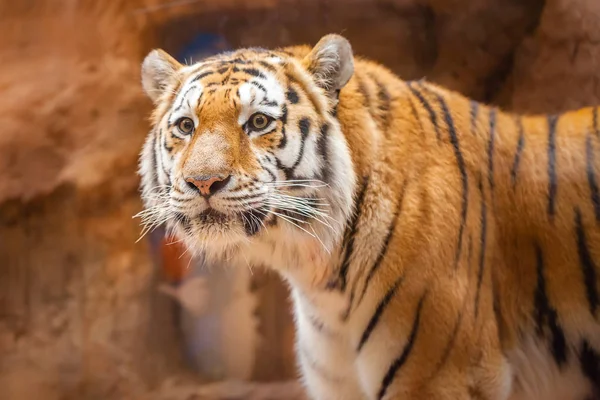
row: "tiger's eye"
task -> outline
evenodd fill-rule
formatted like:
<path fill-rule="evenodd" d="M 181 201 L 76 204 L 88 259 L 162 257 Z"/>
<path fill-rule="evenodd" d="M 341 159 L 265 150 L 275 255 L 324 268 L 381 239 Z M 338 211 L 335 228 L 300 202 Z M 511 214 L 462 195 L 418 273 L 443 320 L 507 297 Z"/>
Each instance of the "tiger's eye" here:
<path fill-rule="evenodd" d="M 194 129 L 195 128 L 194 123 L 190 118 L 184 117 L 179 120 L 178 125 L 177 125 L 180 132 L 184 134 L 189 134 L 193 133 Z"/>
<path fill-rule="evenodd" d="M 268 119 L 265 115 L 261 114 L 257 114 L 252 117 L 251 123 L 253 129 L 258 130 L 264 129 L 268 124 Z"/>

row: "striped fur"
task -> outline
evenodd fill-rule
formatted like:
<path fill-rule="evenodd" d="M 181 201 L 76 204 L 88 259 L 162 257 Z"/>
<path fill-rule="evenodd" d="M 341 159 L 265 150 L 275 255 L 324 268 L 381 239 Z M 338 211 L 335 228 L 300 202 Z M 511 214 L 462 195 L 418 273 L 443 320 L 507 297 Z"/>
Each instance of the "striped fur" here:
<path fill-rule="evenodd" d="M 275 50 L 245 49 L 207 59 L 191 66 L 181 66 L 163 52 L 152 52 L 143 64 L 143 86 L 156 104 L 151 130 L 140 159 L 145 222 L 150 226 L 164 222 L 195 252 L 241 265 L 263 265 L 278 271 L 290 284 L 296 315 L 298 361 L 308 393 L 313 399 L 548 399 L 583 400 L 600 398 L 600 198 L 598 187 L 600 133 L 596 107 L 550 116 L 511 115 L 426 82 L 404 82 L 378 64 L 353 57 L 346 40 L 329 34 L 313 48 L 302 46 Z M 226 187 L 208 199 L 199 196 L 185 181 L 187 176 L 231 175 Z M 263 132 L 247 131 L 249 118 L 258 111 L 272 118 Z M 194 120 L 194 134 L 183 135 L 176 126 L 182 116 Z"/>

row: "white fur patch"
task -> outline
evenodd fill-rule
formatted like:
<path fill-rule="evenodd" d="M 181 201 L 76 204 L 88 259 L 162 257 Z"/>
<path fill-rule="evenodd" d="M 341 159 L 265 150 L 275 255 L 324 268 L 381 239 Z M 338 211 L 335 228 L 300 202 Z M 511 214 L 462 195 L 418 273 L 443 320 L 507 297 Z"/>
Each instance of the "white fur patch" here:
<path fill-rule="evenodd" d="M 190 78 L 179 92 L 172 105 L 172 112 L 169 117 L 168 124 L 174 124 L 179 118 L 186 117 L 190 118 L 194 121 L 195 127 L 198 127 L 199 121 L 195 111 L 198 106 L 198 102 L 203 91 L 203 85 L 199 82 L 190 82 L 194 79 Z"/>
<path fill-rule="evenodd" d="M 257 112 L 264 113 L 273 117 L 278 118 L 282 116 L 282 109 L 285 99 L 285 94 L 284 90 L 276 78 L 271 74 L 267 72 L 261 72 L 265 75 L 266 79 L 258 77 L 253 78 L 252 80 L 241 85 L 239 89 L 239 95 L 241 103 L 241 108 L 237 122 L 241 125 L 245 124 L 251 115 Z M 258 87 L 251 83 L 252 82 L 259 84 L 266 89 L 266 93 Z M 269 105 L 270 101 L 278 104 L 276 105 Z"/>
<path fill-rule="evenodd" d="M 320 169 L 322 161 L 318 154 L 317 143 L 318 136 L 315 134 L 319 127 L 312 126 L 304 143 L 304 148 L 302 152 L 302 158 L 295 169 L 295 174 L 299 176 L 316 176 Z M 299 157 L 300 148 L 298 148 L 296 153 Z M 301 136 L 300 132 L 296 133 Z M 295 158 L 291 163 L 296 161 Z"/>
<path fill-rule="evenodd" d="M 513 393 L 509 400 L 581 400 L 592 394 L 590 384 L 581 373 L 577 359 L 571 355 L 564 367 L 560 370 L 546 344 L 531 336 L 527 336 L 521 339 L 516 349 L 507 354 L 509 362 L 513 368 L 514 376 Z"/>
<path fill-rule="evenodd" d="M 355 357 L 354 348 L 340 329 L 341 325 L 336 326 L 325 325 L 322 331 L 317 330 L 311 318 L 328 323 L 334 322 L 339 325 L 339 320 L 331 315 L 338 315 L 347 302 L 344 296 L 339 293 L 320 293 L 309 300 L 297 289 L 293 289 L 292 293 L 294 300 L 297 331 L 297 350 L 304 380 L 311 395 L 318 399 L 333 399 L 348 400 L 365 398 L 363 391 L 360 386 L 354 365 Z"/>

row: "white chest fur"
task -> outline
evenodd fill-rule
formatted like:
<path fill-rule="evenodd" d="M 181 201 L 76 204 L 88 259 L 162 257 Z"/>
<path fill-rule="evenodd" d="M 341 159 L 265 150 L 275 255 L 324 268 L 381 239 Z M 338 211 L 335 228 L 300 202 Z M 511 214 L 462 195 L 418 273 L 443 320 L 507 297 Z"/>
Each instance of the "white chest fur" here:
<path fill-rule="evenodd" d="M 350 341 L 346 326 L 340 323 L 339 317 L 347 304 L 347 300 L 338 292 L 323 292 L 313 295 L 302 293 L 298 288 L 293 288 L 292 293 L 294 304 L 297 332 L 296 350 L 305 383 L 312 398 L 319 399 L 367 399 L 361 389 L 355 367 L 356 355 L 355 350 Z"/>

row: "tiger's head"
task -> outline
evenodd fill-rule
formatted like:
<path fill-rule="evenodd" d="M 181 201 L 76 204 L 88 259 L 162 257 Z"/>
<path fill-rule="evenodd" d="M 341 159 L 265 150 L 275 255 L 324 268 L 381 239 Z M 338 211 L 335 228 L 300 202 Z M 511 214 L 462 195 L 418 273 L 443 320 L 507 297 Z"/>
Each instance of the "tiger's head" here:
<path fill-rule="evenodd" d="M 140 159 L 142 195 L 146 209 L 142 212 L 143 222 L 149 227 L 164 223 L 191 248 L 217 254 L 258 243 L 288 244 L 317 241 L 328 250 L 341 240 L 341 232 L 351 211 L 355 177 L 349 149 L 336 117 L 339 92 L 350 79 L 354 68 L 352 50 L 347 40 L 338 35 L 327 35 L 313 48 L 302 46 L 281 50 L 243 49 L 218 55 L 189 66 L 182 65 L 162 50 L 152 50 L 142 63 L 142 81 L 144 89 L 156 106 L 151 119 L 152 129 L 146 140 Z"/>

